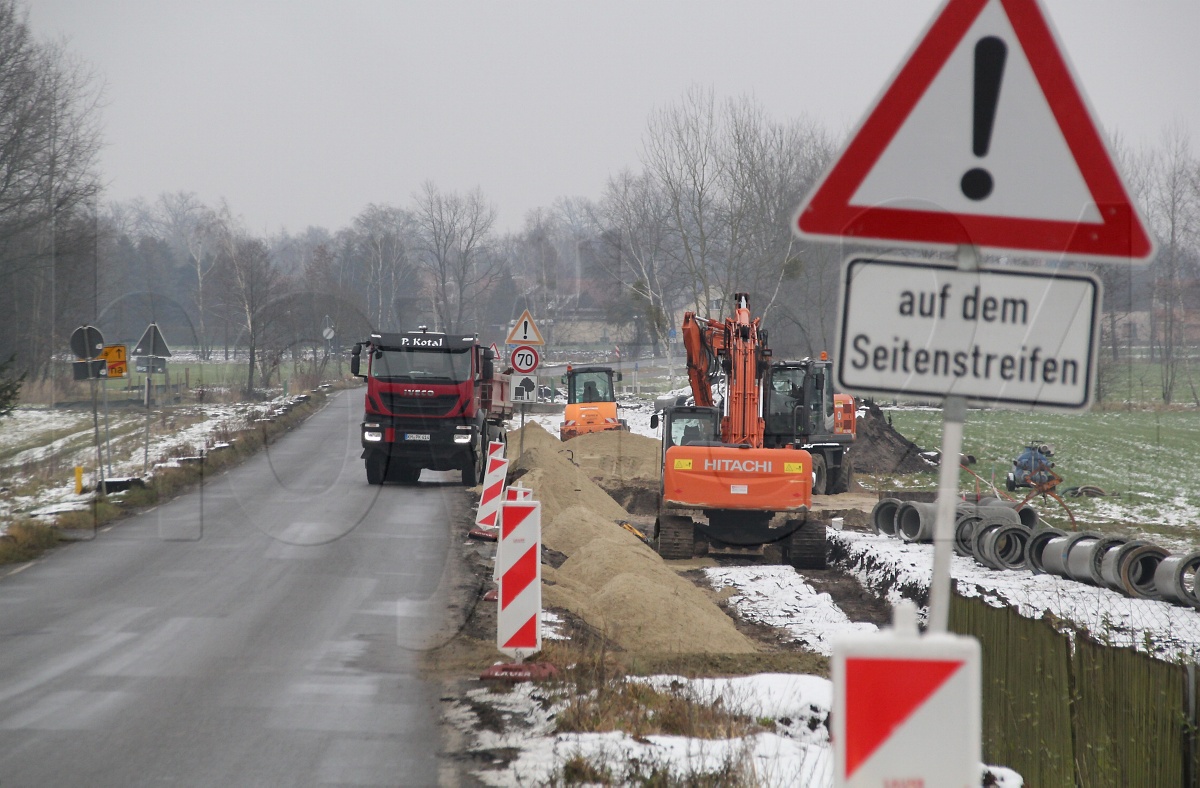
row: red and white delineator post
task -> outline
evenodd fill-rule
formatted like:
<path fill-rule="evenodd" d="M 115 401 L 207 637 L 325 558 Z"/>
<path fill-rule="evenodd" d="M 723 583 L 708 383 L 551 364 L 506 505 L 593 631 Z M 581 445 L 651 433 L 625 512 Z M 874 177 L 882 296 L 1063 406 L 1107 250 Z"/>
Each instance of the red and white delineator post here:
<path fill-rule="evenodd" d="M 500 538 L 497 545 L 496 560 L 496 573 L 499 583 L 497 622 L 497 646 L 501 652 L 519 661 L 541 649 L 541 501 L 505 501 L 501 506 L 500 521 Z"/>
<path fill-rule="evenodd" d="M 532 500 L 533 489 L 524 487 L 519 483 L 515 486 L 506 488 L 504 501 L 517 501 Z"/>
<path fill-rule="evenodd" d="M 845 636 L 834 641 L 832 658 L 833 698 L 831 735 L 834 745 L 836 788 L 894 786 L 979 786 L 981 763 L 981 680 L 980 645 L 974 638 L 934 632 L 918 637 L 915 608 L 908 602 L 895 607 L 895 628 L 867 635 Z"/>
<path fill-rule="evenodd" d="M 498 511 L 503 499 L 508 463 L 504 456 L 504 443 L 494 441 L 489 443 L 487 463 L 481 496 L 475 523 L 476 528 L 496 528 Z"/>

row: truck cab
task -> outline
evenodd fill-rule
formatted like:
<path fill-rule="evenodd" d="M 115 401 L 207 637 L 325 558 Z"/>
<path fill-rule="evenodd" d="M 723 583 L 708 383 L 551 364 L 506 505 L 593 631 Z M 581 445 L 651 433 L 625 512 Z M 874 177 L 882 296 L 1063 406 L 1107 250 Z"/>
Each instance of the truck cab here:
<path fill-rule="evenodd" d="M 387 481 L 415 484 L 423 469 L 460 471 L 464 486 L 482 483 L 488 441 L 504 441 L 504 420 L 512 415 L 506 376 L 496 376 L 491 349 L 481 346 L 475 336 L 456 336 L 422 330 L 404 333 L 374 333 L 367 342 L 356 344 L 351 357 L 351 372 L 367 380 L 361 436 L 368 484 L 380 484 Z"/>

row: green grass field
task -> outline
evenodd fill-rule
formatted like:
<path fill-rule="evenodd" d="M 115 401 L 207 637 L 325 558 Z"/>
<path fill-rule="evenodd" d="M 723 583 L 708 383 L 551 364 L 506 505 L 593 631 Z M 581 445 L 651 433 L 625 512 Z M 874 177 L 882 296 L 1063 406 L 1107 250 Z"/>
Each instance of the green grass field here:
<path fill-rule="evenodd" d="M 1113 495 L 1107 497 L 1066 499 L 1081 527 L 1162 535 L 1181 543 L 1200 546 L 1200 411 L 1097 411 L 1075 414 L 1058 414 L 992 410 L 970 411 L 964 428 L 963 453 L 976 456 L 975 473 L 1002 489 L 1013 459 L 1029 441 L 1054 445 L 1056 470 L 1064 479 L 1060 489 L 1093 484 Z M 891 409 L 892 425 L 927 451 L 941 449 L 942 417 L 941 410 Z M 937 487 L 935 470 L 909 480 L 909 486 Z M 1034 505 L 1051 520 L 1059 520 L 1056 503 Z M 974 490 L 977 480 L 965 472 L 960 475 L 962 490 Z"/>

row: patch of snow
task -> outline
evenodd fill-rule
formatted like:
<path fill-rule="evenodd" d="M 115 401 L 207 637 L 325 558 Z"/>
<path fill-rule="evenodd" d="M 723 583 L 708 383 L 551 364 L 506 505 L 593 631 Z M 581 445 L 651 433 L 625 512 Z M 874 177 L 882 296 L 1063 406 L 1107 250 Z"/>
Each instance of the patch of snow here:
<path fill-rule="evenodd" d="M 714 589 L 731 588 L 737 592 L 727 600 L 743 619 L 780 629 L 781 636 L 803 645 L 809 650 L 828 656 L 832 655 L 832 639 L 843 634 L 877 631 L 877 626 L 863 622 L 852 622 L 827 593 L 819 593 L 789 566 L 749 566 L 704 569 L 704 574 Z"/>
<path fill-rule="evenodd" d="M 969 558 L 954 555 L 950 568 L 958 595 L 980 599 L 994 607 L 1011 607 L 1027 618 L 1065 621 L 1087 632 L 1098 642 L 1121 647 L 1129 647 L 1167 661 L 1194 660 L 1200 655 L 1200 611 L 1156 600 L 1132 599 L 1117 592 L 1049 574 L 1035 574 L 1030 571 L 1002 571 L 985 568 Z M 826 530 L 838 564 L 856 577 L 862 585 L 894 603 L 905 597 L 922 605 L 927 598 L 932 572 L 933 545 L 907 543 L 888 536 Z"/>

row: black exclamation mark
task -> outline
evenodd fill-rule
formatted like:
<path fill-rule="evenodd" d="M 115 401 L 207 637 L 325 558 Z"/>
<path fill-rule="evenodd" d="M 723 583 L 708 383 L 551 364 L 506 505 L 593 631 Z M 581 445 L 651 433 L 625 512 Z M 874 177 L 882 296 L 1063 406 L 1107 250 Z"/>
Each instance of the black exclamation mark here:
<path fill-rule="evenodd" d="M 988 153 L 996 112 L 1007 52 L 1006 43 L 995 35 L 979 39 L 975 47 L 974 102 L 973 113 L 973 153 L 982 158 Z M 973 168 L 965 173 L 961 180 L 961 190 L 968 199 L 979 201 L 989 196 L 993 189 L 993 179 L 989 172 L 982 168 Z"/>

